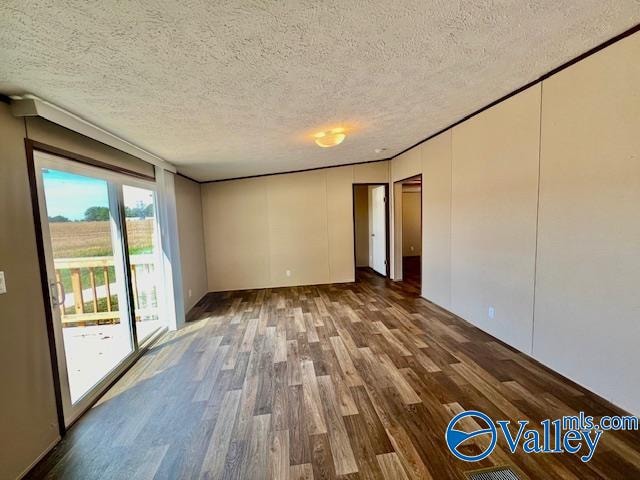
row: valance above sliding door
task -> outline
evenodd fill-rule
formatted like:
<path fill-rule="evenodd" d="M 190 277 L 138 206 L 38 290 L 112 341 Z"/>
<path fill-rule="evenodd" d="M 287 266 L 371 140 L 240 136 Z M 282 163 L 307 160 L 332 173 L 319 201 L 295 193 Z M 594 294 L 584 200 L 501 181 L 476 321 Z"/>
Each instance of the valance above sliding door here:
<path fill-rule="evenodd" d="M 27 139 L 86 157 L 111 166 L 116 170 L 133 172 L 151 178 L 155 178 L 154 165 L 134 156 L 110 146 L 51 122 L 41 117 L 31 116 L 25 118 Z"/>

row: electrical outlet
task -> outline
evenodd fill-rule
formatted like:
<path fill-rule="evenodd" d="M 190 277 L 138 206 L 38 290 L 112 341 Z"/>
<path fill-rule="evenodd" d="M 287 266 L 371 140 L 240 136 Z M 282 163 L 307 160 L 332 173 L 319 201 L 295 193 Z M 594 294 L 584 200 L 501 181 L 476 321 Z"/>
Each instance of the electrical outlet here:
<path fill-rule="evenodd" d="M 0 294 L 5 294 L 7 290 L 6 289 L 5 276 L 3 271 L 0 271 Z"/>
<path fill-rule="evenodd" d="M 285 272 L 287 277 L 290 277 L 291 276 L 291 272 L 290 270 L 286 270 L 286 272 Z"/>
<path fill-rule="evenodd" d="M 192 296 L 192 291 L 190 288 L 188 291 L 188 297 L 191 298 Z"/>
<path fill-rule="evenodd" d="M 495 317 L 495 310 L 493 306 L 490 306 L 488 309 L 488 318 L 490 319 L 494 319 Z"/>

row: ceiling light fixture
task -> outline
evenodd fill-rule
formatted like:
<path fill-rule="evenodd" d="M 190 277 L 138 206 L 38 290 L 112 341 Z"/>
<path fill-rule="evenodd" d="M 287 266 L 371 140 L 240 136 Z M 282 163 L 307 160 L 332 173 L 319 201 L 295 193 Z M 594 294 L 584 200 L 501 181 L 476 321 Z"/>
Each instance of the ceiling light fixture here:
<path fill-rule="evenodd" d="M 334 128 L 330 130 L 322 132 L 319 132 L 313 135 L 316 144 L 323 148 L 327 148 L 336 146 L 343 142 L 346 137 L 345 129 L 340 127 L 338 128 Z"/>

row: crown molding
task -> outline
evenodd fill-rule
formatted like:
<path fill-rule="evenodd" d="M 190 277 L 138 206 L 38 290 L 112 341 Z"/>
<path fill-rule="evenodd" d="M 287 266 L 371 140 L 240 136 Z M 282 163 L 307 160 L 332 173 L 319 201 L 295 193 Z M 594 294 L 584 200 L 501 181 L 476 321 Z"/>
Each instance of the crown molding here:
<path fill-rule="evenodd" d="M 397 157 L 428 141 L 441 134 L 463 123 L 475 116 L 495 106 L 535 85 L 544 81 L 558 73 L 612 45 L 640 31 L 640 23 L 587 51 L 551 70 L 532 81 L 501 97 L 445 127 L 441 129 L 412 145 L 406 148 L 392 157 L 392 159 Z"/>

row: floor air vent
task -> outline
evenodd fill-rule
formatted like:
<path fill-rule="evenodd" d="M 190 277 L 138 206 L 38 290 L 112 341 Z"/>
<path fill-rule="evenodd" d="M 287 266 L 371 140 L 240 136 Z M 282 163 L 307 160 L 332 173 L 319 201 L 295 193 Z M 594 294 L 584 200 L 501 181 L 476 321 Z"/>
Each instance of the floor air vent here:
<path fill-rule="evenodd" d="M 503 467 L 497 467 L 466 472 L 465 474 L 468 480 L 519 480 L 519 478 L 514 471 L 507 467 L 501 466 Z"/>

